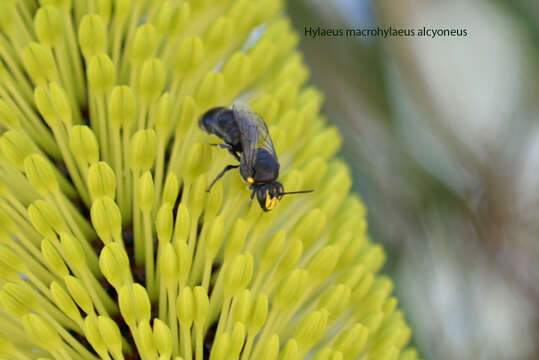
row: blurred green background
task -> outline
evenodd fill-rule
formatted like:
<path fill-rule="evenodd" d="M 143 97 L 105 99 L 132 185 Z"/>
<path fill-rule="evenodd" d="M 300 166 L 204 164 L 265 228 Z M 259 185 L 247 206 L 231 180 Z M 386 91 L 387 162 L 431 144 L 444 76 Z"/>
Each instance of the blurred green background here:
<path fill-rule="evenodd" d="M 539 0 L 502 1 L 352 0 L 291 0 L 287 7 L 300 36 L 300 43 L 306 62 L 310 65 L 312 81 L 326 94 L 325 112 L 330 120 L 339 126 L 344 137 L 342 155 L 353 168 L 356 188 L 368 206 L 370 234 L 385 245 L 388 255 L 385 271 L 395 279 L 397 295 L 414 330 L 414 341 L 425 359 L 539 359 L 539 44 Z M 330 37 L 313 39 L 304 36 L 304 27 L 327 28 L 419 27 L 468 29 L 468 37 L 423 38 L 419 37 L 370 38 Z"/>

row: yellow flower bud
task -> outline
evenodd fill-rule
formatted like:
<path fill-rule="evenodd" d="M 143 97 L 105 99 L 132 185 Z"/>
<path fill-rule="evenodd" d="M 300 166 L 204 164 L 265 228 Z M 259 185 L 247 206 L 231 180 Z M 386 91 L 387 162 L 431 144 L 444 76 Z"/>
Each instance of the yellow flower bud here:
<path fill-rule="evenodd" d="M 233 323 L 240 322 L 244 324 L 248 324 L 249 316 L 252 309 L 252 297 L 251 293 L 249 289 L 244 289 L 241 293 L 234 297 L 234 300 L 232 305 L 231 314 Z"/>
<path fill-rule="evenodd" d="M 76 125 L 69 130 L 69 142 L 70 148 L 76 158 L 86 164 L 93 164 L 99 161 L 99 148 L 95 134 L 89 127 L 82 125 Z"/>
<path fill-rule="evenodd" d="M 101 240 L 107 245 L 114 239 L 121 237 L 121 230 L 122 222 L 120 210 L 115 202 L 109 197 L 102 197 L 95 200 L 92 205 L 90 213 L 93 226 Z"/>
<path fill-rule="evenodd" d="M 286 236 L 286 232 L 284 230 L 280 230 L 273 236 L 267 241 L 262 254 L 259 271 L 264 274 L 268 272 L 275 264 L 281 255 L 284 245 Z"/>
<path fill-rule="evenodd" d="M 299 353 L 297 341 L 293 338 L 292 338 L 287 341 L 287 342 L 285 346 L 280 355 L 279 360 L 293 360 L 298 359 Z"/>
<path fill-rule="evenodd" d="M 186 182 L 191 182 L 199 175 L 207 172 L 208 168 L 211 163 L 211 150 L 209 146 L 201 144 L 194 144 L 191 148 L 187 157 L 187 163 L 185 169 L 184 177 Z"/>
<path fill-rule="evenodd" d="M 242 249 L 244 245 L 245 239 L 247 235 L 247 226 L 244 220 L 240 218 L 238 218 L 235 223 L 230 234 L 227 238 L 227 241 L 225 247 L 225 261 L 231 259 L 239 253 Z"/>
<path fill-rule="evenodd" d="M 81 280 L 73 276 L 69 275 L 64 277 L 64 281 L 67 287 L 68 291 L 73 299 L 82 310 L 87 314 L 93 313 L 94 309 L 92 301 L 84 285 Z"/>
<path fill-rule="evenodd" d="M 55 110 L 60 119 L 69 127 L 71 126 L 71 122 L 72 116 L 71 107 L 66 93 L 63 88 L 54 82 L 49 84 L 50 94 L 51 100 Z"/>
<path fill-rule="evenodd" d="M 300 259 L 303 252 L 303 244 L 301 240 L 297 240 L 291 243 L 286 252 L 281 259 L 276 269 L 276 274 L 279 278 L 284 276 L 292 270 L 296 266 Z"/>
<path fill-rule="evenodd" d="M 145 171 L 140 178 L 137 191 L 138 193 L 138 204 L 142 212 L 147 213 L 151 211 L 153 205 L 154 197 L 154 185 L 152 175 L 150 171 Z"/>
<path fill-rule="evenodd" d="M 82 322 L 82 318 L 76 304 L 74 302 L 69 294 L 55 281 L 53 281 L 50 286 L 51 293 L 52 299 L 57 306 L 61 310 L 69 317 L 77 322 Z"/>
<path fill-rule="evenodd" d="M 88 175 L 88 187 L 92 198 L 95 199 L 105 196 L 107 196 L 114 199 L 116 191 L 116 177 L 113 171 L 110 167 L 106 162 L 99 162 L 94 164 L 89 168 Z"/>
<path fill-rule="evenodd" d="M 64 345 L 58 333 L 51 323 L 40 315 L 34 314 L 27 314 L 22 317 L 22 323 L 25 331 L 31 340 L 40 346 L 50 351 L 55 351 Z"/>
<path fill-rule="evenodd" d="M 209 27 L 206 31 L 204 35 L 204 42 L 207 46 L 209 48 L 215 51 L 223 46 L 227 42 L 228 38 L 232 36 L 233 32 L 233 24 L 230 18 L 220 16 Z"/>
<path fill-rule="evenodd" d="M 223 193 L 224 191 L 223 186 L 223 182 L 218 181 L 212 188 L 211 191 L 208 195 L 206 199 L 205 214 L 206 219 L 210 220 L 216 216 L 220 209 L 223 201 Z M 207 161 L 208 164 L 211 164 L 211 158 L 204 159 L 205 156 L 209 156 L 211 154 L 208 152 L 204 154 L 203 153 L 201 161 Z M 205 168 L 203 171 L 207 171 Z"/>
<path fill-rule="evenodd" d="M 268 314 L 268 297 L 264 294 L 260 294 L 257 298 L 253 306 L 249 320 L 248 331 L 249 336 L 255 336 L 260 330 L 266 321 Z"/>
<path fill-rule="evenodd" d="M 175 137 L 181 138 L 185 135 L 191 125 L 195 121 L 196 109 L 196 104 L 193 98 L 189 96 L 185 96 L 182 100 L 180 107 L 180 113 L 176 124 L 176 128 Z"/>
<path fill-rule="evenodd" d="M 165 202 L 160 208 L 157 214 L 156 219 L 156 230 L 158 237 L 159 242 L 164 243 L 170 241 L 172 235 L 173 227 L 173 210 L 171 205 Z"/>
<path fill-rule="evenodd" d="M 133 44 L 131 50 L 131 54 L 130 59 L 135 67 L 136 66 L 146 60 L 153 56 L 157 47 L 159 39 L 159 36 L 154 26 L 149 23 L 145 23 L 137 28 L 133 39 Z"/>
<path fill-rule="evenodd" d="M 302 354 L 306 354 L 312 347 L 322 336 L 326 329 L 328 317 L 328 312 L 324 309 L 313 312 L 303 318 L 297 328 L 294 337 L 297 341 Z"/>
<path fill-rule="evenodd" d="M 321 210 L 317 209 L 312 209 L 300 220 L 299 224 L 296 225 L 292 236 L 296 236 L 301 237 L 304 243 L 305 248 L 309 248 L 317 239 L 325 228 L 326 220 L 326 216 Z"/>
<path fill-rule="evenodd" d="M 308 285 L 308 273 L 306 270 L 296 269 L 288 276 L 282 280 L 278 288 L 276 289 L 274 297 L 274 305 L 278 311 L 287 311 L 294 306 L 304 293 Z"/>
<path fill-rule="evenodd" d="M 98 317 L 94 314 L 90 314 L 85 318 L 84 323 L 84 328 L 83 330 L 87 340 L 98 353 L 99 354 L 103 354 L 107 352 L 107 346 L 105 340 L 101 334 L 99 328 Z"/>
<path fill-rule="evenodd" d="M 230 338 L 230 333 L 226 332 L 215 338 L 210 355 L 210 360 L 226 360 L 229 352 L 231 339 Z"/>
<path fill-rule="evenodd" d="M 175 173 L 169 172 L 167 175 L 164 186 L 162 197 L 162 202 L 174 206 L 176 202 L 178 196 L 179 190 L 179 185 L 177 177 Z"/>
<path fill-rule="evenodd" d="M 7 286 L 12 284 L 8 282 L 0 292 L 0 302 L 2 303 L 4 311 L 13 315 L 19 318 L 29 313 L 31 309 L 28 308 L 26 303 L 19 299 L 11 293 L 7 287 Z"/>
<path fill-rule="evenodd" d="M 261 348 L 261 350 L 258 358 L 261 360 L 277 360 L 279 352 L 279 339 L 278 335 L 274 334 L 273 334 L 265 341 Z"/>
<path fill-rule="evenodd" d="M 173 345 L 172 341 L 173 341 L 171 332 L 168 326 L 164 322 L 159 319 L 155 319 L 153 325 L 153 342 L 159 354 L 164 355 L 169 358 L 172 353 Z M 176 341 L 176 339 L 173 340 Z"/>
<path fill-rule="evenodd" d="M 225 64 L 222 71 L 224 77 L 225 83 L 235 89 L 240 88 L 248 81 L 252 73 L 251 70 L 251 60 L 249 56 L 241 52 L 237 52 L 231 56 Z"/>
<path fill-rule="evenodd" d="M 174 228 L 175 229 L 174 238 L 174 242 L 187 242 L 190 226 L 191 222 L 190 215 L 188 208 L 181 202 L 178 207 Z"/>
<path fill-rule="evenodd" d="M 59 277 L 64 277 L 70 273 L 66 266 L 62 258 L 49 240 L 45 239 L 41 243 L 41 251 L 48 267 Z"/>
<path fill-rule="evenodd" d="M 118 290 L 124 285 L 128 284 L 130 280 L 130 272 L 129 259 L 126 252 L 120 244 L 112 242 L 107 245 L 103 248 L 99 257 L 99 266 L 103 274 L 109 283 L 112 284 L 115 289 Z"/>
<path fill-rule="evenodd" d="M 121 314 L 124 319 L 129 326 L 134 326 L 138 323 L 143 322 L 147 322 L 150 320 L 151 312 L 151 305 L 146 289 L 139 284 L 135 283 L 130 285 L 124 285 L 120 290 L 118 297 L 118 302 Z"/>
<path fill-rule="evenodd" d="M 108 106 L 109 117 L 111 124 L 119 128 L 122 126 L 125 128 L 130 128 L 134 120 L 136 108 L 135 98 L 133 92 L 129 86 L 122 85 L 114 87 L 110 95 Z"/>
<path fill-rule="evenodd" d="M 111 0 L 97 0 L 97 12 L 102 18 L 105 24 L 108 24 L 111 13 L 111 6 L 112 8 Z"/>
<path fill-rule="evenodd" d="M 310 259 L 308 264 L 306 268 L 309 273 L 310 277 L 317 282 L 323 281 L 326 278 L 331 274 L 335 266 L 338 259 L 338 253 L 336 248 L 332 246 L 326 246 L 320 250 Z"/>
<path fill-rule="evenodd" d="M 195 98 L 197 103 L 203 108 L 209 108 L 218 103 L 221 96 L 222 96 L 225 85 L 223 75 L 220 73 L 210 72 L 206 74 L 206 75 L 199 84 L 195 92 Z"/>
<path fill-rule="evenodd" d="M 189 287 L 184 287 L 180 292 L 177 298 L 176 305 L 177 311 L 177 315 L 178 319 L 182 325 L 187 328 L 190 328 L 194 320 L 195 313 L 194 300 L 192 289 Z"/>
<path fill-rule="evenodd" d="M 22 273 L 26 273 L 28 270 L 25 264 L 19 256 L 13 251 L 4 245 L 0 245 L 0 266 L 9 268 L 16 272 Z"/>
<path fill-rule="evenodd" d="M 61 243 L 64 251 L 64 256 L 65 256 L 70 267 L 82 271 L 86 264 L 84 252 L 80 243 L 80 241 L 67 232 L 65 232 L 60 234 Z"/>
<path fill-rule="evenodd" d="M 182 2 L 178 7 L 174 13 L 171 21 L 170 34 L 177 34 L 181 32 L 186 26 L 189 22 L 191 15 L 191 10 L 189 2 Z"/>
<path fill-rule="evenodd" d="M 52 167 L 44 157 L 40 155 L 35 154 L 27 157 L 24 162 L 24 165 L 26 176 L 32 185 L 42 196 L 47 196 L 59 192 L 59 186 L 56 177 Z"/>
<path fill-rule="evenodd" d="M 170 243 L 166 242 L 163 246 L 163 251 L 161 259 L 161 272 L 162 278 L 167 288 L 172 288 L 177 283 L 178 279 L 178 262 L 176 252 L 174 246 Z"/>
<path fill-rule="evenodd" d="M 207 194 L 207 180 L 205 174 L 200 174 L 195 180 L 191 188 L 191 192 L 189 196 L 189 200 L 188 205 L 190 212 L 192 218 L 198 218 L 202 212 Z"/>
<path fill-rule="evenodd" d="M 7 104 L 4 100 L 0 99 L 0 124 L 6 128 L 12 130 L 17 129 L 15 130 L 20 130 L 21 128 L 19 119 L 11 105 Z"/>
<path fill-rule="evenodd" d="M 170 94 L 167 92 L 161 95 L 158 100 L 156 106 L 153 116 L 155 119 L 155 128 L 158 135 L 160 139 L 168 139 L 169 136 L 172 129 L 172 123 L 170 114 L 171 110 L 171 103 Z"/>
<path fill-rule="evenodd" d="M 219 250 L 224 239 L 224 221 L 222 217 L 218 215 L 214 220 L 210 226 L 206 240 L 205 245 L 205 251 L 206 259 L 212 260 L 216 255 Z"/>
<path fill-rule="evenodd" d="M 175 244 L 176 253 L 178 262 L 178 272 L 180 284 L 181 283 L 185 284 L 190 273 L 192 262 L 192 256 L 191 251 L 187 243 L 182 240 L 177 240 Z"/>
<path fill-rule="evenodd" d="M 128 14 L 130 9 L 131 9 L 131 0 L 116 0 L 114 6 L 114 11 L 115 17 L 123 20 Z"/>
<path fill-rule="evenodd" d="M 135 133 L 131 139 L 130 150 L 130 155 L 131 169 L 136 172 L 143 171 L 148 171 L 153 165 L 155 157 L 157 153 L 157 136 L 154 130 L 148 129 L 146 130 L 140 130 Z"/>
<path fill-rule="evenodd" d="M 122 354 L 122 337 L 120 331 L 116 322 L 108 317 L 104 316 L 98 316 L 98 325 L 101 336 L 104 339 L 106 339 L 106 344 L 111 353 L 117 357 L 117 355 Z"/>
<path fill-rule="evenodd" d="M 177 52 L 175 66 L 175 70 L 179 76 L 183 76 L 194 69 L 201 62 L 204 57 L 205 53 L 204 43 L 202 41 L 199 37 L 189 37 L 184 39 Z"/>
<path fill-rule="evenodd" d="M 113 88 L 116 80 L 116 71 L 114 65 L 109 57 L 105 54 L 91 56 L 87 71 L 87 75 L 90 89 L 98 95 L 103 95 Z"/>
<path fill-rule="evenodd" d="M 224 289 L 225 295 L 233 296 L 237 294 L 243 290 L 250 283 L 253 271 L 253 259 L 251 253 L 246 253 L 236 257 L 230 266 L 226 269 L 225 278 L 225 282 Z"/>
<path fill-rule="evenodd" d="M 59 233 L 68 230 L 61 216 L 56 209 L 47 202 L 42 200 L 37 200 L 29 206 L 28 213 L 30 220 L 35 229 L 42 235 L 47 238 L 55 238 L 54 232 Z"/>
<path fill-rule="evenodd" d="M 107 46 L 107 34 L 104 21 L 102 17 L 96 14 L 88 14 L 83 17 L 80 23 L 79 28 L 78 37 L 81 50 L 85 58 L 89 59 L 97 55 L 105 53 Z"/>
<path fill-rule="evenodd" d="M 27 72 L 32 79 L 34 83 L 38 85 L 47 83 L 47 81 L 53 80 L 56 72 L 55 67 L 55 63 L 51 53 L 42 45 L 33 41 L 23 50 L 23 62 Z"/>
<path fill-rule="evenodd" d="M 159 59 L 154 58 L 144 62 L 139 80 L 138 88 L 139 94 L 142 100 L 148 103 L 156 99 L 161 93 L 164 87 L 166 79 L 166 74 L 163 62 Z"/>
<path fill-rule="evenodd" d="M 228 353 L 231 358 L 238 358 L 239 355 L 243 347 L 245 338 L 245 325 L 237 321 L 234 325 L 231 335 L 231 340 L 229 348 Z"/>
<path fill-rule="evenodd" d="M 34 27 L 37 37 L 41 43 L 50 46 L 56 46 L 61 39 L 62 31 L 63 31 L 59 11 L 53 6 L 45 6 L 38 9 L 34 19 Z"/>
<path fill-rule="evenodd" d="M 58 126 L 58 122 L 54 105 L 50 96 L 48 86 L 44 85 L 40 85 L 35 88 L 34 93 L 34 100 L 39 111 L 43 118 L 51 128 L 55 128 Z"/>
<path fill-rule="evenodd" d="M 30 155 L 34 152 L 31 144 L 26 137 L 22 136 L 18 131 L 6 131 L 0 139 L 0 148 L 4 156 L 14 165 L 20 170 L 24 170 L 24 160 Z"/>
<path fill-rule="evenodd" d="M 209 312 L 209 300 L 208 295 L 205 289 L 201 286 L 197 286 L 193 288 L 193 298 L 195 311 L 194 312 L 194 321 L 196 326 L 202 326 L 206 323 Z"/>

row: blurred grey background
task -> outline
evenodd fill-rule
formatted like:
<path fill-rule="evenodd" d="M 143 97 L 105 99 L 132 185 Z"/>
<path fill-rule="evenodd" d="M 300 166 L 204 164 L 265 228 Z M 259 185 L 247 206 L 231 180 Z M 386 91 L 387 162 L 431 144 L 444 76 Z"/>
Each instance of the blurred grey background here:
<path fill-rule="evenodd" d="M 353 167 L 356 187 L 368 206 L 370 234 L 385 245 L 388 255 L 385 271 L 395 279 L 397 295 L 414 331 L 413 341 L 425 359 L 539 359 L 539 0 L 498 1 L 356 0 L 290 0 L 288 10 L 301 37 L 300 42 L 313 81 L 326 95 L 325 112 L 330 120 L 338 124 L 345 138 L 342 154 Z M 392 26 L 398 28 L 466 28 L 469 36 L 440 38 L 410 37 L 379 38 L 343 37 L 310 38 L 304 36 L 304 27 L 371 28 Z"/>

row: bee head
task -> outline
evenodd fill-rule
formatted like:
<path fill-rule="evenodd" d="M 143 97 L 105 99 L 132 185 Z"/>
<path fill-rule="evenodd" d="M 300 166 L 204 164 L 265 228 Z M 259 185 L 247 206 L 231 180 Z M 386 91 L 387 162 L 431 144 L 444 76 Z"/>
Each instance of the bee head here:
<path fill-rule="evenodd" d="M 272 210 L 282 198 L 284 189 L 282 184 L 279 182 L 274 182 L 262 185 L 257 189 L 256 193 L 257 199 L 261 208 L 266 212 Z"/>
<path fill-rule="evenodd" d="M 215 124 L 219 117 L 226 113 L 230 113 L 229 116 L 232 114 L 230 110 L 224 107 L 215 107 L 208 110 L 200 117 L 199 121 L 199 125 L 201 129 L 211 134 L 215 132 L 213 128 Z"/>

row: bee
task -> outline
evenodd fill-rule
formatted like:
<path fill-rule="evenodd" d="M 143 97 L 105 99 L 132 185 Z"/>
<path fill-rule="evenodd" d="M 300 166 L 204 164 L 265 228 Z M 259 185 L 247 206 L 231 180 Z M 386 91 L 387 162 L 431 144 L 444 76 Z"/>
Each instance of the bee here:
<path fill-rule="evenodd" d="M 234 105 L 230 108 L 224 107 L 215 107 L 205 112 L 198 121 L 201 129 L 220 138 L 224 143 L 210 144 L 227 150 L 238 160 L 239 164 L 226 166 L 216 177 L 208 187 L 207 192 L 227 172 L 238 167 L 243 179 L 248 183 L 251 191 L 250 201 L 256 196 L 260 206 L 265 211 L 272 210 L 285 195 L 305 193 L 309 193 L 315 190 L 309 190 L 289 192 L 285 192 L 282 184 L 278 182 L 280 166 L 267 126 L 262 118 L 244 106 Z"/>

